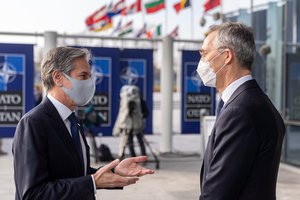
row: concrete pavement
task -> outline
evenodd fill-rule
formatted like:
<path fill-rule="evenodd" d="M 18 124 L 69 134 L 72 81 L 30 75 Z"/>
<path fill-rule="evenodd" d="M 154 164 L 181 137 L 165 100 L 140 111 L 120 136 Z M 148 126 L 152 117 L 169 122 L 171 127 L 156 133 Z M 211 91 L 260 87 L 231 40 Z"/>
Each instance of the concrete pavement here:
<path fill-rule="evenodd" d="M 199 135 L 175 135 L 173 138 L 173 153 L 168 155 L 160 155 L 160 169 L 153 175 L 149 175 L 141 178 L 137 184 L 126 187 L 124 190 L 98 190 L 97 195 L 97 199 L 106 200 L 130 200 L 196 200 L 200 193 L 199 188 L 200 166 L 202 162 L 199 155 L 200 149 L 200 142 Z M 281 164 L 280 167 L 277 185 L 277 200 L 296 200 L 300 199 L 300 168 L 293 167 L 285 164 Z M 0 156 L 0 200 L 10 200 L 14 199 L 14 190 L 13 173 L 11 147 L 12 139 L 3 139 L 3 150 L 10 153 L 5 156 Z M 107 137 L 102 137 L 97 139 L 97 144 L 103 143 L 108 144 L 113 154 L 117 154 L 118 150 L 119 138 Z M 152 136 L 145 136 L 155 151 L 159 150 L 159 136 L 156 135 Z M 155 164 L 151 162 L 147 163 L 147 167 L 155 169 Z M 93 162 L 92 165 L 97 166 L 102 165 L 106 163 L 97 163 Z M 136 152 L 139 153 L 139 148 L 137 144 L 136 148 Z M 150 155 L 148 159 L 152 160 L 153 159 Z"/>

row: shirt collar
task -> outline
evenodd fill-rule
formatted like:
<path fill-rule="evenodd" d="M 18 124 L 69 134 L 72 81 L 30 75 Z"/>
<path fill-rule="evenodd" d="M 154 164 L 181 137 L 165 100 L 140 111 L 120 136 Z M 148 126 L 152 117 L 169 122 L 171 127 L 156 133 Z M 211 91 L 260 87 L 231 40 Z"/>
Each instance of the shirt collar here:
<path fill-rule="evenodd" d="M 237 88 L 247 81 L 248 81 L 253 79 L 252 75 L 247 75 L 245 76 L 244 76 L 231 83 L 224 91 L 221 97 L 224 102 L 225 105 L 226 103 L 232 95 Z"/>
<path fill-rule="evenodd" d="M 64 121 L 69 117 L 72 112 L 71 110 L 59 101 L 53 97 L 53 96 L 48 93 L 47 96 L 48 98 L 52 103 L 58 112 L 63 121 Z"/>

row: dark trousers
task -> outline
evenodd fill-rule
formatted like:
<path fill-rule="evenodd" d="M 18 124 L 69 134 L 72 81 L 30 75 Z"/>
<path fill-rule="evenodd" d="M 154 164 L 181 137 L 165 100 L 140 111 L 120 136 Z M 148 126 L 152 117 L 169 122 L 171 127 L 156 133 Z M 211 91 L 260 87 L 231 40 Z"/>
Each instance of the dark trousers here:
<path fill-rule="evenodd" d="M 133 157 L 137 156 L 136 155 L 134 148 L 134 144 L 133 140 L 134 136 L 131 131 L 128 136 L 128 139 L 127 144 L 129 148 L 131 156 Z M 140 144 L 141 153 L 142 155 L 146 155 L 146 151 L 143 139 L 143 133 L 140 133 L 136 134 L 136 136 L 138 140 L 139 146 Z"/>

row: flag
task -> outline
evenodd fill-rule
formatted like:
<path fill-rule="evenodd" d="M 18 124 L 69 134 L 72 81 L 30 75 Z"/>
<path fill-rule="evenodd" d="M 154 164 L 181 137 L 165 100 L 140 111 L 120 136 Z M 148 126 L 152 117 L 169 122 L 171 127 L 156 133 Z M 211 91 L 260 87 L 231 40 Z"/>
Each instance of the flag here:
<path fill-rule="evenodd" d="M 118 35 L 120 37 L 122 37 L 127 34 L 132 32 L 133 30 L 133 21 L 131 21 L 129 22 L 122 27 L 121 28 L 121 29 Z"/>
<path fill-rule="evenodd" d="M 121 18 L 116 27 L 116 29 L 115 27 L 111 34 L 112 35 L 119 31 L 120 31 L 120 30 L 122 26 L 122 18 Z"/>
<path fill-rule="evenodd" d="M 112 3 L 107 14 L 110 18 L 121 13 L 125 8 L 125 0 L 121 0 L 118 2 L 113 6 L 112 7 Z"/>
<path fill-rule="evenodd" d="M 137 1 L 131 4 L 125 9 L 124 10 L 124 15 L 134 14 L 139 12 L 142 11 L 141 4 L 141 0 L 137 0 Z"/>
<path fill-rule="evenodd" d="M 104 20 L 102 20 L 89 26 L 89 30 L 96 32 L 98 32 L 110 29 L 111 27 L 112 29 L 112 20 L 111 18 L 107 18 Z"/>
<path fill-rule="evenodd" d="M 165 8 L 165 5 L 164 0 L 153 0 L 145 4 L 146 12 L 148 14 L 150 14 L 158 11 Z"/>
<path fill-rule="evenodd" d="M 206 0 L 205 4 L 204 5 L 204 12 L 206 12 L 218 6 L 220 6 L 221 2 L 221 0 Z"/>
<path fill-rule="evenodd" d="M 87 18 L 85 22 L 87 26 L 91 26 L 93 24 L 106 19 L 107 17 L 107 6 L 105 5 L 103 6 L 88 17 Z"/>
<path fill-rule="evenodd" d="M 155 38 L 161 35 L 161 25 L 159 25 L 154 27 L 153 27 L 148 30 L 147 29 L 146 36 L 148 38 Z"/>
<path fill-rule="evenodd" d="M 146 34 L 147 30 L 147 25 L 148 24 L 144 23 L 143 27 L 137 32 L 136 37 L 139 38 L 143 35 Z"/>
<path fill-rule="evenodd" d="M 176 26 L 174 29 L 169 35 L 170 36 L 174 38 L 178 36 L 178 32 L 179 26 Z"/>
<path fill-rule="evenodd" d="M 189 7 L 190 7 L 190 0 L 181 0 L 181 1 L 177 3 L 173 6 L 176 11 L 177 15 L 182 9 Z"/>

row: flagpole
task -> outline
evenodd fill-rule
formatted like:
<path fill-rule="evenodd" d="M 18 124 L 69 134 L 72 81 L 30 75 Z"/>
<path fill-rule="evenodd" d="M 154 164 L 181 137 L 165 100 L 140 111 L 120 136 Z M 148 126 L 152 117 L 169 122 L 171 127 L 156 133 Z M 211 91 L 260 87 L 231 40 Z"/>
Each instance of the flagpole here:
<path fill-rule="evenodd" d="M 225 19 L 223 11 L 223 0 L 220 0 L 220 5 L 221 9 L 220 14 L 221 19 L 221 23 L 224 23 L 225 21 Z"/>
<path fill-rule="evenodd" d="M 141 0 L 140 5 L 141 3 L 141 10 L 142 14 L 143 26 L 145 25 L 145 8 L 143 2 L 142 4 L 142 0 Z"/>
<path fill-rule="evenodd" d="M 168 30 L 168 24 L 167 26 L 168 22 L 168 18 L 167 13 L 168 15 L 167 9 L 168 11 L 167 5 L 167 1 L 164 1 L 165 5 L 165 35 L 167 36 L 168 32 L 167 28 Z"/>
<path fill-rule="evenodd" d="M 254 18 L 253 11 L 253 0 L 250 0 L 250 14 L 251 16 L 250 21 L 250 25 L 253 29 Z"/>
<path fill-rule="evenodd" d="M 191 39 L 195 38 L 194 37 L 194 26 L 193 28 L 194 20 L 193 7 L 192 0 L 190 1 L 191 13 Z"/>

